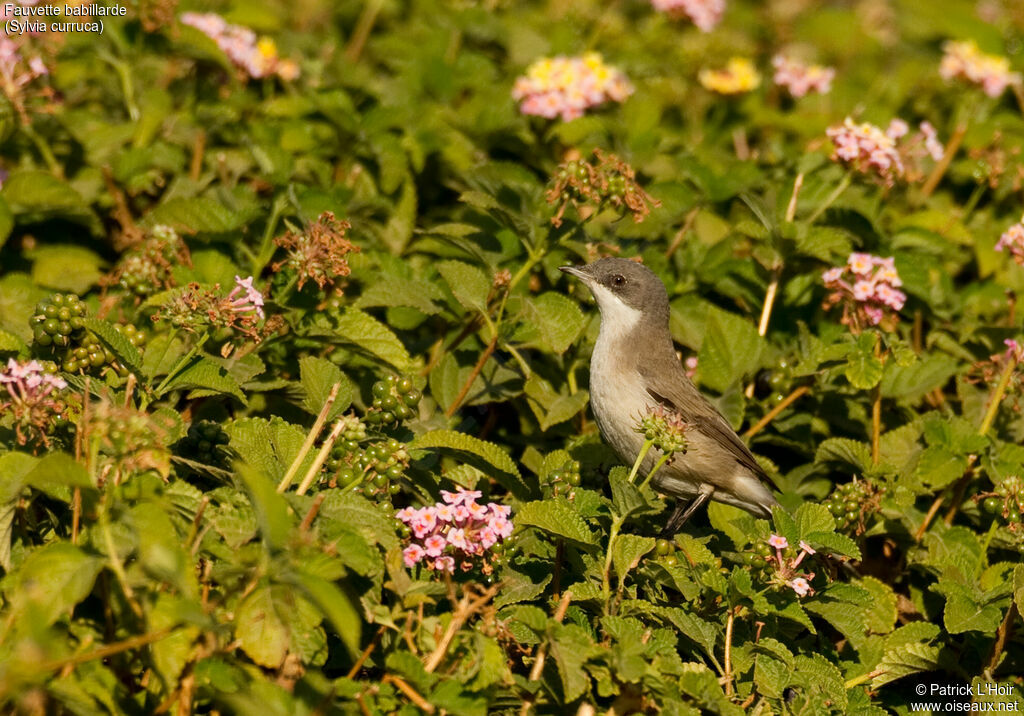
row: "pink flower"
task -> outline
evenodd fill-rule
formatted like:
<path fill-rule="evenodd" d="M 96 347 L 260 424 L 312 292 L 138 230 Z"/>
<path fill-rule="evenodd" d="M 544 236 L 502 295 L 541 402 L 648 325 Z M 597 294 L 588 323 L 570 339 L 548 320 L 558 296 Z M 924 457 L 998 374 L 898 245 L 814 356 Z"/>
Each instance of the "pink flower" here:
<path fill-rule="evenodd" d="M 942 144 L 937 137 L 937 133 L 933 125 L 927 121 L 920 122 L 919 128 L 925 141 L 926 150 L 934 161 L 939 161 L 943 159 L 945 150 Z"/>
<path fill-rule="evenodd" d="M 422 560 L 426 553 L 422 546 L 414 543 L 406 547 L 403 551 L 403 559 L 405 566 L 410 568 Z"/>
<path fill-rule="evenodd" d="M 777 54 L 772 60 L 772 64 L 775 69 L 774 80 L 775 84 L 786 89 L 793 98 L 800 98 L 811 92 L 826 94 L 830 91 L 832 81 L 835 75 L 835 69 L 816 65 L 805 65 L 793 59 Z"/>
<path fill-rule="evenodd" d="M 262 294 L 253 286 L 254 277 L 250 277 L 243 279 L 236 275 L 235 280 L 236 286 L 228 296 L 233 310 L 240 313 L 253 312 L 261 318 L 265 318 L 263 309 L 264 301 Z M 244 296 L 236 298 L 240 293 L 244 293 Z"/>
<path fill-rule="evenodd" d="M 784 549 L 788 547 L 788 541 L 785 537 L 773 534 L 768 539 L 769 545 L 777 549 Z"/>
<path fill-rule="evenodd" d="M 875 290 L 875 286 L 871 281 L 863 280 L 859 280 L 854 284 L 853 291 L 854 298 L 859 301 L 865 301 L 874 296 Z"/>
<path fill-rule="evenodd" d="M 418 511 L 411 507 L 406 507 L 396 512 L 396 518 L 405 523 L 409 523 L 415 519 Z"/>
<path fill-rule="evenodd" d="M 1007 356 L 1017 362 L 1024 362 L 1024 347 L 1017 341 L 1013 339 L 1005 339 L 1004 344 L 1009 348 L 1006 352 Z"/>
<path fill-rule="evenodd" d="M 1008 252 L 1019 265 L 1024 265 L 1024 218 L 1020 222 L 1009 227 L 1001 236 L 995 246 L 995 250 L 1000 252 L 1004 251 Z"/>
<path fill-rule="evenodd" d="M 425 540 L 424 545 L 427 556 L 436 557 L 442 554 L 443 550 L 447 546 L 447 542 L 445 538 L 439 535 L 432 535 Z"/>
<path fill-rule="evenodd" d="M 469 541 L 467 540 L 466 533 L 464 529 L 459 528 L 450 530 L 447 535 L 448 543 L 454 547 L 461 550 L 467 550 L 469 547 Z"/>
<path fill-rule="evenodd" d="M 844 272 L 843 267 L 835 267 L 824 272 L 822 277 L 825 284 L 831 284 L 837 282 L 841 279 Z"/>
<path fill-rule="evenodd" d="M 182 23 L 193 27 L 211 38 L 237 67 L 253 78 L 267 77 L 276 74 L 286 80 L 295 80 L 299 73 L 298 65 L 290 60 L 282 60 L 278 55 L 275 43 L 270 38 L 259 38 L 251 29 L 227 23 L 221 16 L 211 13 L 186 12 L 181 15 Z"/>
<path fill-rule="evenodd" d="M 809 583 L 805 578 L 798 577 L 789 582 L 789 586 L 793 589 L 796 594 L 801 597 L 802 597 L 813 591 Z"/>
<path fill-rule="evenodd" d="M 570 121 L 583 115 L 586 110 L 607 102 L 623 102 L 634 90 L 622 72 L 605 64 L 599 53 L 588 53 L 579 57 L 560 56 L 538 60 L 527 69 L 526 75 L 516 78 L 511 97 L 520 104 L 520 113 L 552 119 L 560 116 L 563 121 Z"/>
<path fill-rule="evenodd" d="M 846 265 L 830 269 L 822 275 L 826 287 L 832 290 L 824 305 L 826 309 L 840 303 L 845 306 L 842 322 L 858 330 L 866 325 L 877 325 L 883 321 L 887 310 L 895 312 L 903 309 L 907 296 L 897 289 L 902 283 L 892 257 L 885 258 L 857 252 L 850 254 Z"/>
<path fill-rule="evenodd" d="M 710 32 L 721 21 L 726 5 L 725 0 L 651 0 L 653 8 L 657 11 L 666 13 L 674 17 L 686 17 L 703 32 Z"/>
<path fill-rule="evenodd" d="M 948 41 L 943 45 L 944 53 L 939 70 L 941 76 L 947 80 L 957 78 L 980 86 L 989 97 L 999 97 L 1009 86 L 1021 83 L 1021 74 L 1010 71 L 1010 61 L 1004 57 L 982 53 L 973 39 L 966 41 Z"/>
<path fill-rule="evenodd" d="M 454 558 L 450 556 L 441 556 L 434 559 L 433 568 L 438 571 L 445 571 L 450 573 L 454 572 L 455 562 Z"/>
<path fill-rule="evenodd" d="M 441 493 L 445 502 L 452 505 L 468 505 L 474 502 L 482 496 L 481 491 L 471 490 L 467 490 L 459 486 L 456 493 L 454 493 L 442 490 Z"/>
<path fill-rule="evenodd" d="M 812 555 L 817 552 L 806 542 L 801 539 L 799 543 L 799 548 L 805 552 Z"/>
<path fill-rule="evenodd" d="M 455 509 L 449 504 L 439 504 L 435 507 L 435 512 L 437 519 L 441 522 L 451 522 L 455 520 Z"/>
<path fill-rule="evenodd" d="M 906 127 L 906 123 L 895 118 L 890 124 L 889 132 L 884 132 L 877 127 L 868 123 L 857 124 L 848 116 L 842 124 L 831 127 L 827 130 L 827 135 L 832 141 L 835 148 L 833 159 L 842 161 L 861 173 L 875 173 L 888 185 L 893 184 L 896 177 L 902 176 L 904 172 L 904 165 L 896 144 L 900 131 Z"/>
<path fill-rule="evenodd" d="M 492 502 L 487 504 L 492 515 L 499 515 L 505 517 L 510 516 L 512 507 Z"/>

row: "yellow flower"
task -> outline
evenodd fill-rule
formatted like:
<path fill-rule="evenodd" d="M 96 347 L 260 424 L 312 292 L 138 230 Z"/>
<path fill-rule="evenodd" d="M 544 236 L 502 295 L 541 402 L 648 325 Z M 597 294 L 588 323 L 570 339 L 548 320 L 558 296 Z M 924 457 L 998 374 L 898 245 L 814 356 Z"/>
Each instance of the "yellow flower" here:
<path fill-rule="evenodd" d="M 273 39 L 264 37 L 259 40 L 257 46 L 257 50 L 262 57 L 266 59 L 275 59 L 277 56 L 276 44 L 274 43 Z"/>
<path fill-rule="evenodd" d="M 752 61 L 746 58 L 735 57 L 730 59 L 724 69 L 707 69 L 701 70 L 698 76 L 699 80 L 704 87 L 712 91 L 722 94 L 737 94 L 751 91 L 760 85 L 761 78 Z"/>

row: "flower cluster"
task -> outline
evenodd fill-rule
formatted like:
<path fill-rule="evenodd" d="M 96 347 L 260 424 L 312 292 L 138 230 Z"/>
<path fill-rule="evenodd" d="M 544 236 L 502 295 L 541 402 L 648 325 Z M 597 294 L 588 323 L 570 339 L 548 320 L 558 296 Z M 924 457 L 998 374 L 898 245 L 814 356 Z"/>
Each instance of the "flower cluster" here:
<path fill-rule="evenodd" d="M 175 327 L 194 332 L 218 328 L 224 328 L 236 331 L 258 342 L 263 339 L 262 333 L 259 329 L 261 321 L 265 318 L 263 295 L 253 285 L 254 278 L 250 276 L 246 280 L 236 275 L 234 288 L 225 296 L 217 283 L 210 289 L 205 289 L 196 283 L 191 283 L 161 307 L 153 316 L 153 321 L 168 321 Z"/>
<path fill-rule="evenodd" d="M 734 57 L 729 60 L 724 68 L 718 69 L 702 69 L 698 75 L 699 82 L 707 89 L 720 94 L 730 95 L 744 93 L 754 90 L 760 85 L 761 77 L 750 58 Z"/>
<path fill-rule="evenodd" d="M 181 15 L 181 22 L 195 28 L 212 39 L 235 65 L 245 72 L 251 78 L 261 78 L 276 75 L 285 80 L 295 80 L 299 74 L 298 65 L 293 61 L 280 58 L 274 41 L 268 37 L 260 38 L 250 29 L 229 23 L 216 13 L 203 13 L 187 12 Z"/>
<path fill-rule="evenodd" d="M 667 455 L 686 452 L 688 445 L 685 433 L 689 426 L 678 413 L 666 409 L 659 404 L 642 417 L 635 431 L 643 434 L 646 440 L 651 441 L 653 445 Z"/>
<path fill-rule="evenodd" d="M 145 297 L 162 290 L 174 287 L 173 268 L 177 265 L 191 265 L 190 255 L 187 247 L 174 229 L 165 225 L 159 225 L 152 228 L 144 240 L 125 253 L 118 262 L 113 271 L 101 280 L 102 285 L 120 285 L 132 293 L 140 297 Z"/>
<path fill-rule="evenodd" d="M 906 301 L 906 295 L 898 289 L 902 284 L 892 257 L 883 258 L 863 253 L 853 253 L 849 257 L 846 265 L 826 270 L 823 275 L 825 286 L 833 292 L 826 299 L 824 306 L 826 310 L 839 303 L 843 304 L 843 323 L 858 332 L 866 326 L 876 326 L 884 322 L 889 326 L 897 320 L 896 312 L 902 309 Z"/>
<path fill-rule="evenodd" d="M 282 236 L 274 239 L 274 243 L 288 253 L 287 258 L 272 265 L 275 272 L 286 266 L 295 271 L 298 277 L 298 286 L 300 291 L 306 281 L 315 282 L 319 288 L 336 287 L 338 280 L 351 274 L 346 254 L 360 250 L 346 238 L 346 232 L 350 227 L 349 222 L 337 220 L 332 212 L 326 211 L 301 234 L 289 231 Z"/>
<path fill-rule="evenodd" d="M 595 149 L 596 164 L 580 159 L 573 159 L 560 165 L 546 194 L 547 201 L 552 204 L 559 203 L 558 210 L 551 220 L 554 226 L 560 226 L 565 211 L 569 205 L 575 206 L 580 213 L 587 215 L 605 206 L 611 206 L 617 209 L 624 209 L 631 214 L 635 222 L 640 223 L 650 212 L 650 206 L 660 206 L 660 202 L 652 198 L 636 182 L 634 168 L 614 155 L 606 155 L 599 149 Z M 584 211 L 581 204 L 589 207 Z"/>
<path fill-rule="evenodd" d="M 794 59 L 781 55 L 777 55 L 772 58 L 772 64 L 775 69 L 773 80 L 775 84 L 786 89 L 793 98 L 800 98 L 811 92 L 826 94 L 830 92 L 832 82 L 835 76 L 835 69 L 816 64 L 806 65 Z"/>
<path fill-rule="evenodd" d="M 9 411 L 13 417 L 16 437 L 21 446 L 31 441 L 40 443 L 45 447 L 50 447 L 49 436 L 58 421 L 66 416 L 67 403 L 56 394 L 68 386 L 64 380 L 48 372 L 45 366 L 36 360 L 20 363 L 11 358 L 0 374 L 0 382 L 6 389 L 6 395 L 0 393 L 0 413 Z"/>
<path fill-rule="evenodd" d="M 486 552 L 512 534 L 513 524 L 509 518 L 512 508 L 496 503 L 480 504 L 475 501 L 482 496 L 480 491 L 459 489 L 456 493 L 442 491 L 443 502 L 417 509 L 408 507 L 398 511 L 396 517 L 410 528 L 413 542 L 403 550 L 404 563 L 409 567 L 422 563 L 430 570 L 453 572 L 457 564 L 462 571 L 472 570 L 474 558 L 483 557 L 485 575 L 493 569 L 486 559 Z"/>
<path fill-rule="evenodd" d="M 768 560 L 775 569 L 775 581 L 782 583 L 790 588 L 800 597 L 814 594 L 814 590 L 810 584 L 810 580 L 814 578 L 814 573 L 804 573 L 798 572 L 798 567 L 806 556 L 817 553 L 810 545 L 801 540 L 799 544 L 800 552 L 793 557 L 787 538 L 773 533 L 768 540 L 769 547 L 774 549 L 774 555 L 769 556 Z"/>
<path fill-rule="evenodd" d="M 586 110 L 607 102 L 623 102 L 633 91 L 633 87 L 623 72 L 604 63 L 601 54 L 591 52 L 579 57 L 560 56 L 538 60 L 528 68 L 526 74 L 517 79 L 512 94 L 513 98 L 520 103 L 520 110 L 523 114 L 539 116 L 550 119 L 560 116 L 564 122 L 581 117 Z"/>
<path fill-rule="evenodd" d="M 1017 264 L 1024 266 L 1024 218 L 1020 221 L 1007 229 L 1001 236 L 995 246 L 995 250 L 1001 252 L 1005 251 L 1010 254 Z"/>
<path fill-rule="evenodd" d="M 946 80 L 957 78 L 979 85 L 987 95 L 994 98 L 1001 96 L 1007 87 L 1021 83 L 1021 74 L 1010 70 L 1010 61 L 1004 57 L 982 53 L 973 39 L 966 41 L 949 41 L 944 44 L 944 53 L 940 66 L 940 75 Z"/>
<path fill-rule="evenodd" d="M 995 386 L 1002 380 L 1006 381 L 1002 395 L 1009 399 L 1011 409 L 1018 414 L 1021 410 L 1021 398 L 1024 393 L 1024 375 L 1017 368 L 1024 360 L 1024 347 L 1019 340 L 1005 338 L 1004 343 L 1007 349 L 990 355 L 989 359 L 974 363 L 965 377 L 966 382 L 973 384 L 982 384 L 988 386 Z"/>
<path fill-rule="evenodd" d="M 49 71 L 41 57 L 37 56 L 26 59 L 21 51 L 22 47 L 18 42 L 5 37 L 0 37 L 0 89 L 17 110 L 22 119 L 27 121 L 27 114 L 25 109 L 26 89 L 28 85 L 38 78 L 48 75 Z"/>
<path fill-rule="evenodd" d="M 666 13 L 674 17 L 686 17 L 703 32 L 710 32 L 721 21 L 726 5 L 725 0 L 651 0 L 652 5 L 657 11 Z"/>
<path fill-rule="evenodd" d="M 897 140 L 907 132 L 906 123 L 899 120 L 893 120 L 887 130 L 883 132 L 880 128 L 869 123 L 856 123 L 848 116 L 842 124 L 828 128 L 827 133 L 834 146 L 833 159 L 840 160 L 861 173 L 876 173 L 888 185 L 892 185 L 897 177 L 902 176 L 904 172 L 904 164 L 897 146 Z"/>

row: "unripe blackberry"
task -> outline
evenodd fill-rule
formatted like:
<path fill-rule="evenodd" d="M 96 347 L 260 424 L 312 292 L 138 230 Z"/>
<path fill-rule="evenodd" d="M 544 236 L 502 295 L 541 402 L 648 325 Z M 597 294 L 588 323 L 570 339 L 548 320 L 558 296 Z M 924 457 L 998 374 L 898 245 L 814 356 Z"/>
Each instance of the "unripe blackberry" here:
<path fill-rule="evenodd" d="M 83 320 L 88 314 L 87 308 L 77 295 L 54 293 L 36 304 L 35 313 L 29 318 L 29 324 L 33 332 L 33 340 L 37 345 L 55 349 L 68 347 L 74 338 L 83 334 Z"/>

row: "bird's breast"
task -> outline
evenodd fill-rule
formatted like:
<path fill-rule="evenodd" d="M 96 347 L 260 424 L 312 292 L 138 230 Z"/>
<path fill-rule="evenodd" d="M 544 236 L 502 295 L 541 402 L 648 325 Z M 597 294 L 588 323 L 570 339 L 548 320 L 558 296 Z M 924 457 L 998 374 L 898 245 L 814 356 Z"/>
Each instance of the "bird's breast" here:
<path fill-rule="evenodd" d="M 603 436 L 627 463 L 632 463 L 643 444 L 643 436 L 635 430 L 640 420 L 657 403 L 649 396 L 642 378 L 630 361 L 623 359 L 621 354 L 609 346 L 603 345 L 599 338 L 591 360 L 590 399 L 595 418 Z"/>

